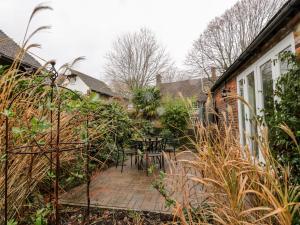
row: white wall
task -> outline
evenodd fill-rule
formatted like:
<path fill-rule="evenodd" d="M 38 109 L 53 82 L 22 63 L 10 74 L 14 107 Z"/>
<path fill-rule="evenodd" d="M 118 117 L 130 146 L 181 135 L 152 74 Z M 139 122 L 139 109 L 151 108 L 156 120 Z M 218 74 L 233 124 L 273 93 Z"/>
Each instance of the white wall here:
<path fill-rule="evenodd" d="M 83 94 L 87 94 L 89 92 L 90 88 L 77 76 L 76 77 L 76 81 L 73 83 L 68 81 L 70 80 L 66 79 L 64 83 L 65 87 L 66 87 L 74 91 L 78 91 L 82 93 Z"/>

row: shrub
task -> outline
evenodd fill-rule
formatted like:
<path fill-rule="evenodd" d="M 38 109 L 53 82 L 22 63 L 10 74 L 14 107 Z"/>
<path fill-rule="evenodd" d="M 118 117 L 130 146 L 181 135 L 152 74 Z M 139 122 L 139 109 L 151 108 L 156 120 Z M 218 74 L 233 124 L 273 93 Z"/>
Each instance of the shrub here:
<path fill-rule="evenodd" d="M 137 137 L 135 138 L 140 138 L 151 135 L 154 135 L 155 131 L 154 130 L 153 123 L 150 121 L 145 119 L 141 119 L 137 118 L 138 119 L 134 119 L 134 125 L 135 131 L 133 135 Z"/>
<path fill-rule="evenodd" d="M 161 118 L 160 117 L 163 128 L 169 130 L 173 135 L 174 136 L 178 137 L 181 135 L 185 133 L 185 132 L 188 127 L 189 111 L 187 105 L 185 101 L 181 99 L 169 99 L 164 102 L 163 107 Z"/>
<path fill-rule="evenodd" d="M 152 119 L 156 117 L 157 115 L 157 108 L 159 107 L 161 98 L 159 89 L 155 87 L 144 87 L 146 88 L 141 88 L 134 90 L 133 94 L 133 98 L 132 101 L 136 110 L 137 115 L 145 119 Z"/>
<path fill-rule="evenodd" d="M 130 138 L 132 134 L 132 122 L 126 109 L 119 102 L 115 101 L 104 101 L 100 99 L 98 95 L 92 94 L 88 96 L 81 96 L 85 100 L 80 102 L 77 98 L 72 101 L 69 101 L 67 106 L 69 113 L 76 108 L 84 115 L 90 115 L 91 117 L 89 123 L 90 137 L 91 141 L 92 139 L 94 157 L 102 161 L 109 159 L 115 147 L 116 141 L 121 142 L 127 142 Z"/>
<path fill-rule="evenodd" d="M 296 144 L 300 142 L 300 63 L 297 59 L 296 56 L 289 53 L 283 54 L 282 60 L 287 61 L 290 68 L 287 73 L 281 76 L 276 83 L 275 93 L 275 106 L 273 112 L 267 112 L 266 121 L 269 127 L 269 135 L 272 152 L 277 160 L 283 165 L 291 167 L 291 181 L 300 184 L 300 147 Z M 294 135 L 294 142 L 291 137 L 285 131 L 281 129 L 283 127 L 288 127 Z"/>
<path fill-rule="evenodd" d="M 101 161 L 105 161 L 109 159 L 114 159 L 116 150 L 116 142 L 118 142 L 126 144 L 130 139 L 132 135 L 133 131 L 133 124 L 127 112 L 120 103 L 116 102 L 102 102 L 97 108 L 94 112 L 94 119 L 93 123 L 94 129 L 98 130 L 99 133 L 103 135 L 95 138 L 93 142 L 94 144 L 94 156 Z"/>
<path fill-rule="evenodd" d="M 94 113 L 95 113 L 95 123 L 106 121 L 106 125 L 107 129 L 106 130 L 105 137 L 114 138 L 119 141 L 123 141 L 122 142 L 126 141 L 130 138 L 132 131 L 131 132 L 132 126 L 132 122 L 127 112 L 120 103 L 116 102 L 106 102 L 99 106 Z"/>

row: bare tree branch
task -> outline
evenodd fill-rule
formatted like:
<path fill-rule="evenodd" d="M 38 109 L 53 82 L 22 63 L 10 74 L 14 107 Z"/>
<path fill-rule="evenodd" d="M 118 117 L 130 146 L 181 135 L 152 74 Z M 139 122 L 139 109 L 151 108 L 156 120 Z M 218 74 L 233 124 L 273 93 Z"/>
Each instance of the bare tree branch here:
<path fill-rule="evenodd" d="M 114 83 L 116 88 L 118 87 L 123 89 L 122 92 L 125 91 L 129 92 L 137 88 L 143 87 L 154 83 L 157 74 L 163 75 L 169 68 L 171 64 L 170 59 L 164 48 L 159 45 L 153 33 L 147 29 L 143 28 L 138 32 L 132 33 L 128 33 L 119 37 L 113 44 L 112 50 L 106 55 L 107 62 L 105 68 L 106 75 Z"/>
<path fill-rule="evenodd" d="M 198 75 L 199 76 L 210 76 L 210 68 L 213 67 L 217 68 L 218 75 L 222 74 L 237 58 L 247 47 L 251 42 L 263 28 L 266 24 L 278 10 L 286 0 L 241 0 L 228 10 L 221 16 L 216 18 L 210 22 L 206 29 L 193 44 L 192 48 L 188 54 L 185 62 L 188 67 L 190 72 Z"/>

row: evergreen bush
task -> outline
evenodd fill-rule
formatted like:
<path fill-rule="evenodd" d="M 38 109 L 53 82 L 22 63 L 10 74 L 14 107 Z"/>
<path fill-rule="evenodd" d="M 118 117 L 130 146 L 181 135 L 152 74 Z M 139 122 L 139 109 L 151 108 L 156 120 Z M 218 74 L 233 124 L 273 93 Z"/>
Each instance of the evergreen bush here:
<path fill-rule="evenodd" d="M 290 166 L 291 170 L 291 181 L 298 184 L 300 183 L 300 149 L 298 144 L 300 143 L 300 63 L 296 56 L 290 53 L 286 53 L 282 56 L 281 60 L 288 63 L 288 71 L 278 79 L 274 93 L 275 97 L 273 113 L 268 113 L 266 120 L 269 127 L 270 146 L 273 154 L 282 165 Z M 289 128 L 292 132 L 294 136 L 294 140 L 287 132 L 282 129 L 282 125 Z"/>

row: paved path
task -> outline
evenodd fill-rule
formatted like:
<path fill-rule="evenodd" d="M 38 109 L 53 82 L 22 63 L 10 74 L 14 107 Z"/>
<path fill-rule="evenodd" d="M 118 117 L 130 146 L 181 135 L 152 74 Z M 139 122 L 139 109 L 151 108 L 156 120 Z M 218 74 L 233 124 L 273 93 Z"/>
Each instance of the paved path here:
<path fill-rule="evenodd" d="M 127 162 L 122 174 L 121 171 L 121 167 L 116 168 L 112 167 L 100 173 L 93 176 L 90 188 L 90 193 L 91 205 L 104 208 L 109 208 L 133 210 L 159 212 L 170 213 L 170 209 L 164 207 L 165 203 L 164 199 L 157 190 L 152 187 L 152 183 L 154 179 L 154 175 L 147 176 L 145 171 L 140 171 L 134 166 L 130 168 L 130 162 Z M 85 184 L 75 188 L 69 192 L 61 196 L 60 201 L 63 204 L 86 205 L 86 199 Z"/>

